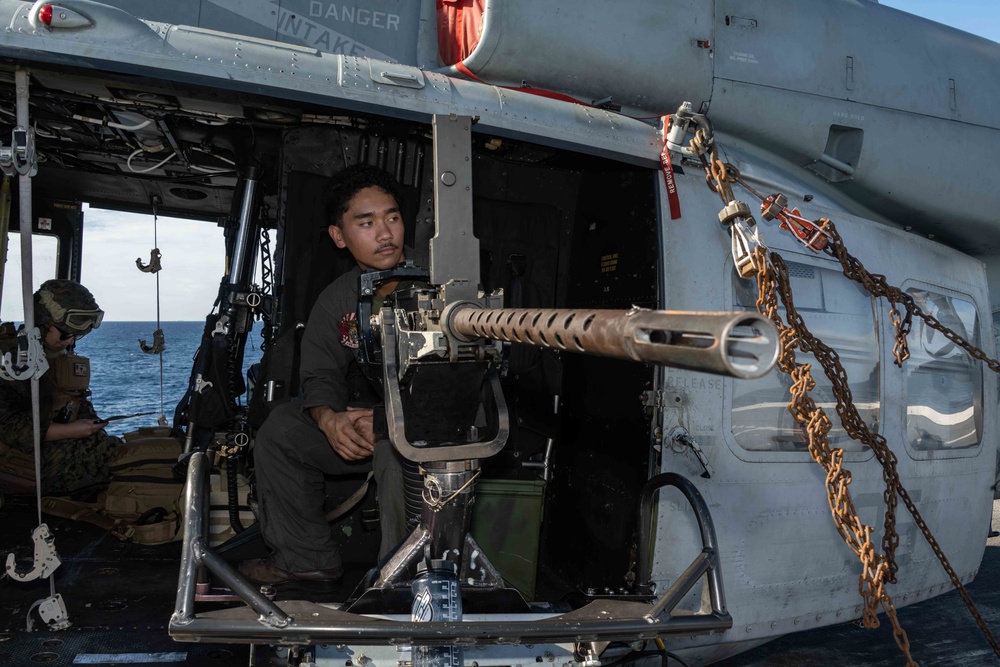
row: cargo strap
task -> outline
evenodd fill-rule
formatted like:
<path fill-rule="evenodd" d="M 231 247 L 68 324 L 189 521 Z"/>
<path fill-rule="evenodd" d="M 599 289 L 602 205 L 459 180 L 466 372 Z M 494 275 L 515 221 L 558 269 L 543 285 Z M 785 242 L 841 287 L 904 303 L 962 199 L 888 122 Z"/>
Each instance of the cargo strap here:
<path fill-rule="evenodd" d="M 366 495 L 373 477 L 373 472 L 370 471 L 361 486 L 350 496 L 339 505 L 326 513 L 324 518 L 328 523 L 336 520 L 345 514 L 358 504 Z"/>
<path fill-rule="evenodd" d="M 102 505 L 95 503 L 88 503 L 64 497 L 43 497 L 42 502 L 43 512 L 53 516 L 86 522 L 113 533 L 121 525 L 127 522 L 123 519 L 114 519 L 102 513 Z"/>

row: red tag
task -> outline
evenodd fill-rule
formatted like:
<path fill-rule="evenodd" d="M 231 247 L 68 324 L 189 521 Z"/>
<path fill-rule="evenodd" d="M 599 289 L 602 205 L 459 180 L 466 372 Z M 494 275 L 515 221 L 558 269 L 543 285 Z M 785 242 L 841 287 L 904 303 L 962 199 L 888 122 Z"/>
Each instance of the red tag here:
<path fill-rule="evenodd" d="M 679 198 L 675 181 L 673 168 L 668 149 L 665 143 L 660 159 L 661 169 L 662 170 L 667 191 L 669 205 L 671 213 L 671 219 L 675 220 L 681 217 Z"/>

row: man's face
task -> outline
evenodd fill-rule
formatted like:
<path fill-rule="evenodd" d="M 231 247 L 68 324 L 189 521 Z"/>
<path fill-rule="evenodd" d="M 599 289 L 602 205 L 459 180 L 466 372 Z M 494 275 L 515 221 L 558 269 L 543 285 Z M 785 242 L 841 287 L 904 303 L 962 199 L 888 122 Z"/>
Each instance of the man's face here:
<path fill-rule="evenodd" d="M 49 328 L 43 339 L 43 347 L 50 352 L 56 352 L 65 349 L 74 343 L 76 339 L 70 332 L 65 332 L 53 324 Z"/>
<path fill-rule="evenodd" d="M 347 248 L 361 268 L 382 270 L 395 267 L 402 259 L 404 229 L 399 207 L 394 197 L 377 186 L 371 186 L 361 190 L 354 195 L 340 221 L 340 225 L 330 225 L 328 231 L 337 248 Z"/>

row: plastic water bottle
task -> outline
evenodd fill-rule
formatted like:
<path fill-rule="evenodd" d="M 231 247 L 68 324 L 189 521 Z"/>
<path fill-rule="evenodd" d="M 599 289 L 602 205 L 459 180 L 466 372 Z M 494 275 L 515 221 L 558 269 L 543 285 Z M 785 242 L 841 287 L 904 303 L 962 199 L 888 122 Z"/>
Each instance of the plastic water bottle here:
<path fill-rule="evenodd" d="M 436 559 L 419 563 L 417 567 L 417 576 L 412 584 L 413 600 L 410 619 L 415 622 L 439 622 L 460 621 L 462 617 L 461 597 L 456 565 L 452 561 Z M 412 667 L 463 667 L 463 649 L 458 646 L 414 646 L 412 654 Z"/>

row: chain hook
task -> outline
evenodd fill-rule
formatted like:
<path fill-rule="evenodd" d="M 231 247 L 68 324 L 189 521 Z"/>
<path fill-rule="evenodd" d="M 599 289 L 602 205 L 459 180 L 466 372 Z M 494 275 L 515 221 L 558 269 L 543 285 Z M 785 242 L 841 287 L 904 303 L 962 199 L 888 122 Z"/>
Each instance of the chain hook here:
<path fill-rule="evenodd" d="M 16 352 L 6 352 L 0 359 L 0 378 L 10 381 L 18 381 L 41 377 L 49 368 L 38 328 L 33 326 L 30 330 L 22 330 L 18 333 L 17 340 Z"/>
<path fill-rule="evenodd" d="M 668 149 L 672 151 L 678 152 L 687 157 L 700 157 L 706 153 L 714 141 L 714 132 L 711 122 L 705 114 L 695 113 L 690 102 L 684 101 L 673 115 L 664 118 L 663 137 Z M 696 141 L 687 142 L 687 135 L 693 131 L 696 135 Z M 694 131 L 691 126 L 696 126 Z"/>
<path fill-rule="evenodd" d="M 139 344 L 142 351 L 147 354 L 159 354 L 165 350 L 165 341 L 162 329 L 157 329 L 153 334 L 153 346 L 147 345 L 146 339 L 139 339 Z"/>
<path fill-rule="evenodd" d="M 153 248 L 150 252 L 150 260 L 148 265 L 144 265 L 141 258 L 136 258 L 135 262 L 138 269 L 145 273 L 158 273 L 161 269 L 161 258 L 162 256 L 158 248 Z"/>
<path fill-rule="evenodd" d="M 744 202 L 732 200 L 719 213 L 719 220 L 721 225 L 728 228 L 731 239 L 731 252 L 736 270 L 743 279 L 753 278 L 758 272 L 757 262 L 754 255 L 754 248 L 764 244 L 748 206 Z"/>

